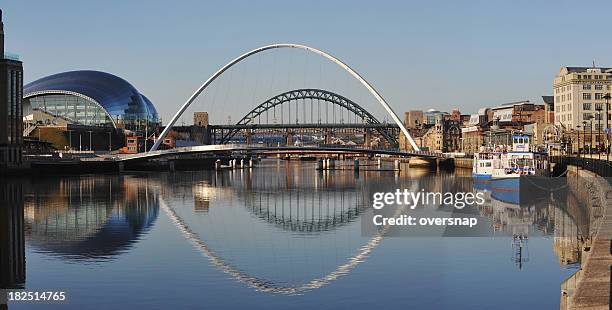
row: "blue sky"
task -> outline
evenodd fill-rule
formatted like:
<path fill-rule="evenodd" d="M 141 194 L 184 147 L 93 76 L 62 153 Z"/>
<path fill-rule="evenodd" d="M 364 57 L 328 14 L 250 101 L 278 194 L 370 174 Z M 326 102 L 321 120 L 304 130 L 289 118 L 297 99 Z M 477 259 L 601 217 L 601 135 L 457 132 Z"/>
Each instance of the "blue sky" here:
<path fill-rule="evenodd" d="M 524 99 L 539 101 L 541 95 L 550 94 L 552 80 L 561 65 L 588 66 L 594 61 L 600 66 L 612 66 L 612 28 L 606 16 L 612 9 L 612 3 L 590 1 L 582 4 L 566 1 L 229 1 L 49 1 L 9 0 L 3 2 L 7 50 L 19 54 L 24 63 L 26 82 L 54 73 L 78 69 L 92 69 L 110 72 L 128 80 L 155 103 L 164 120 L 168 119 L 199 85 L 222 65 L 243 52 L 259 46 L 277 42 L 303 43 L 329 52 L 346 62 L 371 82 L 398 112 L 414 109 L 436 108 L 446 110 L 458 107 L 465 113 L 472 113 L 480 107 Z M 226 83 L 226 97 L 241 92 L 250 94 L 251 90 Z M 246 78 L 257 79 L 256 65 L 242 71 Z M 230 113 L 218 107 L 212 119 L 223 119 Z M 253 105 L 236 99 L 242 111 Z M 265 98 L 273 96 L 262 91 L 258 96 Z M 197 110 L 207 110 L 205 101 Z M 284 70 L 289 71 L 291 62 L 286 62 Z M 235 112 L 233 118 L 242 116 Z"/>

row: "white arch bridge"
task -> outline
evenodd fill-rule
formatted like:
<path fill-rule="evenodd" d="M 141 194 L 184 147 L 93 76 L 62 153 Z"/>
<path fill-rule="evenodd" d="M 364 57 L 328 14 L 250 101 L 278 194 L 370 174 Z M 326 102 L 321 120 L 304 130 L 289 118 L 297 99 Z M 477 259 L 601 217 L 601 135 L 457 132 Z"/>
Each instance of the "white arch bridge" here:
<path fill-rule="evenodd" d="M 186 147 L 179 147 L 171 149 L 151 151 L 137 154 L 122 155 L 115 160 L 122 162 L 152 159 L 162 157 L 187 155 L 194 154 L 243 152 L 245 153 L 258 154 L 262 153 L 269 154 L 306 154 L 319 155 L 335 154 L 388 155 L 404 157 L 444 158 L 448 157 L 445 154 L 425 151 L 403 151 L 343 146 L 342 145 L 334 146 L 268 146 L 237 144 L 227 144 L 223 145 L 206 145 Z"/>
<path fill-rule="evenodd" d="M 337 58 L 325 52 L 305 45 L 280 43 L 269 45 L 257 48 L 241 55 L 228 63 L 222 67 L 204 82 L 179 109 L 164 129 L 154 144 L 149 153 L 156 154 L 158 148 L 171 129 L 184 112 L 207 87 L 227 70 L 243 60 L 253 55 L 269 50 L 283 48 L 301 49 L 322 56 L 331 61 L 343 69 L 364 86 L 377 101 L 386 111 L 405 136 L 415 152 L 421 151 L 407 129 L 399 118 L 395 112 L 375 88 L 353 69 Z"/>

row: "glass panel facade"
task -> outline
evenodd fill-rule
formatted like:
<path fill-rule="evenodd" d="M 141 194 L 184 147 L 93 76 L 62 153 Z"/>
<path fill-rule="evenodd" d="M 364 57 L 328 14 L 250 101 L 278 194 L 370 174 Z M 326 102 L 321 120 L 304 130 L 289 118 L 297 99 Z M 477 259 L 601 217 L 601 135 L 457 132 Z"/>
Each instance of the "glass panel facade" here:
<path fill-rule="evenodd" d="M 113 126 L 111 120 L 102 108 L 95 103 L 81 97 L 67 94 L 47 94 L 28 98 L 32 110 L 39 110 L 57 117 L 63 118 L 72 123 L 77 124 L 93 126 Z"/>
<path fill-rule="evenodd" d="M 72 122 L 87 125 L 111 125 L 111 119 L 103 112 L 107 112 L 118 127 L 138 132 L 153 132 L 159 125 L 159 117 L 152 103 L 129 83 L 118 77 L 108 73 L 96 71 L 84 70 L 59 73 L 39 79 L 25 86 L 24 91 L 25 96 L 31 99 L 31 105 L 33 109 L 38 108 L 52 114 L 66 118 Z M 71 93 L 78 94 L 90 99 L 84 99 Z M 68 94 L 58 94 L 64 91 Z M 24 106 L 28 106 L 27 102 Z"/>

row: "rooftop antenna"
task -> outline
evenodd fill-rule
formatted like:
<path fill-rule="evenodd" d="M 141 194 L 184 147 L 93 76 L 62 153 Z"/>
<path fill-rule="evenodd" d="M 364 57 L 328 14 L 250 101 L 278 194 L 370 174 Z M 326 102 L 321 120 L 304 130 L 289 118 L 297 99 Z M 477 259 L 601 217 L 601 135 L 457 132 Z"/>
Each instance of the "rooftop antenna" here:
<path fill-rule="evenodd" d="M 594 70 L 595 68 L 595 62 L 593 59 L 592 66 Z"/>

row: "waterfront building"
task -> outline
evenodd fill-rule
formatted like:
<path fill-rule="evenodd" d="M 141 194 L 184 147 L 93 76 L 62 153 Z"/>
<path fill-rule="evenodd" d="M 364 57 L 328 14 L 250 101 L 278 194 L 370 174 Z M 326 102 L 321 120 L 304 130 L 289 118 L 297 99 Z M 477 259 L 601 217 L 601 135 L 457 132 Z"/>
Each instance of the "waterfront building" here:
<path fill-rule="evenodd" d="M 2 19 L 2 12 L 0 9 L 0 171 L 13 168 L 17 168 L 21 166 L 22 160 L 23 132 L 21 99 L 23 87 L 23 70 L 22 63 L 17 56 L 5 52 L 4 47 L 4 27 Z"/>
<path fill-rule="evenodd" d="M 432 125 L 422 137 L 424 146 L 428 151 L 439 152 L 444 152 L 444 114 L 439 113 L 435 115 L 433 127 Z"/>
<path fill-rule="evenodd" d="M 555 122 L 554 107 L 554 96 L 542 96 L 542 98 L 545 108 L 545 123 L 548 124 L 554 124 Z"/>
<path fill-rule="evenodd" d="M 493 119 L 497 119 L 501 123 L 513 123 L 518 125 L 522 125 L 528 123 L 545 123 L 546 114 L 545 109 L 545 105 L 536 104 L 532 103 L 528 100 L 524 101 L 512 102 L 502 104 L 499 106 L 491 108 L 493 115 Z"/>
<path fill-rule="evenodd" d="M 610 117 L 609 110 L 604 107 L 605 103 L 605 94 L 610 93 L 610 87 L 612 80 L 612 68 L 586 67 L 567 67 L 563 66 L 553 81 L 555 124 L 559 124 L 568 130 L 577 129 L 583 126 L 583 120 L 588 122 L 592 119 L 601 115 L 603 120 Z"/>
<path fill-rule="evenodd" d="M 479 151 L 481 146 L 484 145 L 484 131 L 480 126 L 476 125 L 472 125 L 461 128 L 461 141 L 460 143 L 461 151 L 467 154 L 473 154 Z"/>
<path fill-rule="evenodd" d="M 194 126 L 203 127 L 207 127 L 209 124 L 209 119 L 208 112 L 194 112 L 194 120 L 193 122 Z"/>
<path fill-rule="evenodd" d="M 430 109 L 426 111 L 423 116 L 424 124 L 429 125 L 435 125 L 437 116 L 440 115 L 443 117 L 448 114 L 447 112 L 443 112 L 435 109 Z"/>
<path fill-rule="evenodd" d="M 454 121 L 459 122 L 461 121 L 461 115 L 462 117 L 460 110 L 458 108 L 454 108 L 456 109 L 453 109 L 449 117 L 449 119 Z"/>
<path fill-rule="evenodd" d="M 105 72 L 84 70 L 59 73 L 36 80 L 26 85 L 24 89 L 23 108 L 26 125 L 25 135 L 51 142 L 57 149 L 101 150 L 115 149 L 123 145 L 125 135 L 134 135 L 142 137 L 149 137 L 158 131 L 160 123 L 158 114 L 152 102 L 128 82 L 114 75 Z"/>
<path fill-rule="evenodd" d="M 424 116 L 423 111 L 419 110 L 410 110 L 412 111 L 405 112 L 404 115 L 404 123 L 406 127 L 410 129 L 413 128 L 417 128 L 423 125 L 424 123 Z"/>

